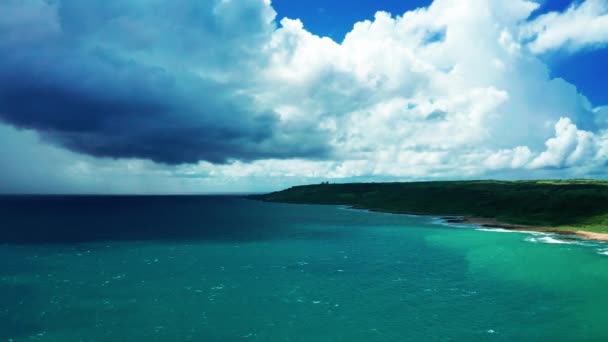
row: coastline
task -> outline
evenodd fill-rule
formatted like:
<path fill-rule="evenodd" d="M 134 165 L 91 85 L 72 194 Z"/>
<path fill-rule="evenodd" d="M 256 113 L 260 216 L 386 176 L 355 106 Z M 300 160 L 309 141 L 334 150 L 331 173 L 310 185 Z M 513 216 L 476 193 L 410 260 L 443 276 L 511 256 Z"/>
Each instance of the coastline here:
<path fill-rule="evenodd" d="M 567 229 L 559 229 L 548 227 L 541 227 L 515 224 L 499 221 L 494 218 L 489 218 L 470 216 L 446 215 L 440 215 L 416 212 L 395 211 L 373 208 L 367 208 L 359 206 L 350 206 L 348 205 L 343 207 L 358 210 L 364 210 L 372 212 L 407 215 L 424 216 L 432 216 L 440 218 L 447 223 L 473 225 L 485 228 L 495 228 L 513 231 L 529 232 L 550 233 L 554 234 L 576 236 L 583 239 L 597 241 L 608 242 L 608 233 L 600 233 L 581 230 Z"/>
<path fill-rule="evenodd" d="M 586 180 L 543 180 L 521 181 L 474 180 L 470 181 L 395 182 L 387 183 L 329 183 L 295 186 L 279 191 L 250 197 L 261 201 L 301 204 L 345 205 L 354 208 L 386 213 L 431 216 L 455 220 L 455 223 L 468 223 L 483 227 L 560 234 L 601 241 L 608 241 L 608 181 Z"/>
<path fill-rule="evenodd" d="M 508 230 L 519 231 L 526 232 L 524 231 L 535 232 L 550 233 L 564 235 L 575 235 L 584 239 L 608 242 L 608 233 L 598 233 L 581 230 L 562 230 L 553 228 L 528 226 L 508 223 L 499 221 L 493 218 L 471 217 L 459 217 L 445 216 L 441 218 L 448 223 L 458 223 L 475 225 L 487 228 L 498 228 Z"/>
<path fill-rule="evenodd" d="M 559 229 L 548 227 L 541 227 L 515 224 L 499 221 L 494 218 L 489 218 L 470 216 L 446 215 L 439 215 L 417 212 L 395 211 L 372 208 L 367 208 L 359 206 L 344 206 L 352 209 L 383 213 L 408 215 L 423 216 L 432 216 L 437 217 L 448 223 L 473 225 L 485 228 L 495 228 L 513 231 L 549 233 L 561 235 L 565 235 L 576 236 L 586 240 L 590 240 L 608 242 L 608 233 L 600 233 L 581 230 L 567 229 Z"/>

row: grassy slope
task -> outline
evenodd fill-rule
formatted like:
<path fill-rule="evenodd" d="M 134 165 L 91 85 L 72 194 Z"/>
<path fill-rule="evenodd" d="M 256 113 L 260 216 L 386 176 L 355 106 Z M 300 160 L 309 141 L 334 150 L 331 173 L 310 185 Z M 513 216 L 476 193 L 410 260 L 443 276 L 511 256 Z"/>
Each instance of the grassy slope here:
<path fill-rule="evenodd" d="M 567 229 L 583 228 L 588 231 L 608 233 L 608 182 L 591 180 L 570 180 L 568 181 L 466 181 L 391 183 L 324 184 L 293 187 L 289 189 L 255 197 L 262 200 L 276 202 L 318 204 L 340 204 L 381 211 L 442 215 L 461 215 L 496 218 L 500 221 L 511 223 Z"/>

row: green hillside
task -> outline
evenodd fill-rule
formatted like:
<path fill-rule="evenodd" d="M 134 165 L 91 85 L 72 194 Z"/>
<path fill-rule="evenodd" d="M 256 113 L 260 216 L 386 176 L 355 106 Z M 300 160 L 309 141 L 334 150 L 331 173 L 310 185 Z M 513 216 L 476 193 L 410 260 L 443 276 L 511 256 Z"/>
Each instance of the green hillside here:
<path fill-rule="evenodd" d="M 439 215 L 456 215 L 495 218 L 500 221 L 517 224 L 552 227 L 561 229 L 584 228 L 589 231 L 600 232 L 608 232 L 608 181 L 591 180 L 542 181 L 451 181 L 429 182 L 387 183 L 320 184 L 293 187 L 285 190 L 264 195 L 251 196 L 256 199 L 273 202 L 309 204 L 327 204 L 348 205 L 359 208 L 400 213 L 409 213 Z"/>

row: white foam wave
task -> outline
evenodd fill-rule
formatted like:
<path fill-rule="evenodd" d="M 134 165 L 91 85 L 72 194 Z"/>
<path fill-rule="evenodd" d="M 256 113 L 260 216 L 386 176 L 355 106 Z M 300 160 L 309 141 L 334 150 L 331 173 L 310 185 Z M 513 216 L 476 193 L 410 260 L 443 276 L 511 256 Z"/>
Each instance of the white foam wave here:
<path fill-rule="evenodd" d="M 608 256 L 608 248 L 600 248 L 602 249 L 598 249 L 598 254 L 603 255 L 604 255 Z"/>
<path fill-rule="evenodd" d="M 526 241 L 536 243 L 559 244 L 578 244 L 578 242 L 576 241 L 571 241 L 559 239 L 552 236 L 543 236 L 541 237 L 532 237 L 526 238 Z"/>
<path fill-rule="evenodd" d="M 481 228 L 476 228 L 477 231 L 493 232 L 504 233 L 514 233 L 531 235 L 536 236 L 545 236 L 548 234 L 547 233 L 532 231 L 521 230 L 511 229 L 497 228 L 479 227 Z"/>
<path fill-rule="evenodd" d="M 478 228 L 475 230 L 482 231 L 492 232 L 509 233 L 526 233 L 528 232 L 522 231 L 510 230 L 498 228 Z"/>

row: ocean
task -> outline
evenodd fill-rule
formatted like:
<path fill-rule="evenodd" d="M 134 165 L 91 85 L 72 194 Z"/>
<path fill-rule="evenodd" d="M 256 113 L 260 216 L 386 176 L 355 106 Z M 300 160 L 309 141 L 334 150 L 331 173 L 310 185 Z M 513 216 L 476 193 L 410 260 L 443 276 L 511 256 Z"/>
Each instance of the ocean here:
<path fill-rule="evenodd" d="M 540 233 L 519 233 L 444 224 L 438 218 L 367 212 L 337 206 L 295 205 L 259 202 L 228 196 L 0 196 L 0 341 L 413 341 L 608 341 L 608 244 Z"/>

